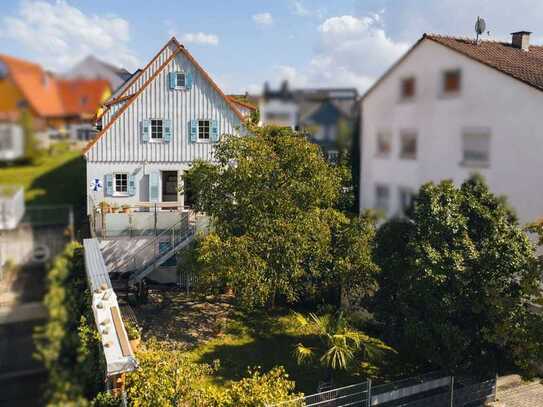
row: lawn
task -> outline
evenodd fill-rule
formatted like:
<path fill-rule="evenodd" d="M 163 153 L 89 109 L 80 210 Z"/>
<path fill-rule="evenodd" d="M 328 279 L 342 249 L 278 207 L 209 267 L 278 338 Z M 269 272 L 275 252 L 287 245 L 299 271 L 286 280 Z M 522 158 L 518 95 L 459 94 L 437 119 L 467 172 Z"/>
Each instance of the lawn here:
<path fill-rule="evenodd" d="M 73 205 L 76 212 L 85 204 L 85 163 L 80 151 L 70 151 L 66 148 L 60 148 L 51 154 L 45 152 L 31 165 L 16 165 L 0 167 L 0 184 L 13 184 L 25 186 L 25 200 L 27 205 L 49 205 L 68 204 Z"/>
<path fill-rule="evenodd" d="M 317 338 L 302 331 L 298 325 L 293 313 L 287 309 L 280 309 L 270 312 L 245 313 L 233 305 L 228 297 L 212 297 L 202 298 L 187 296 L 180 290 L 152 290 L 148 304 L 133 307 L 139 323 L 142 327 L 144 341 L 151 338 L 179 343 L 186 346 L 192 360 L 212 364 L 216 360 L 220 361 L 219 369 L 209 378 L 209 383 L 219 387 L 226 387 L 229 382 L 247 376 L 247 368 L 259 366 L 266 372 L 275 366 L 282 365 L 296 383 L 297 390 L 309 394 L 314 393 L 319 383 L 325 376 L 323 369 L 316 365 L 298 365 L 293 352 L 295 345 L 301 342 L 311 346 L 317 343 Z M 352 384 L 364 380 L 359 377 L 338 373 L 334 379 L 336 385 Z"/>

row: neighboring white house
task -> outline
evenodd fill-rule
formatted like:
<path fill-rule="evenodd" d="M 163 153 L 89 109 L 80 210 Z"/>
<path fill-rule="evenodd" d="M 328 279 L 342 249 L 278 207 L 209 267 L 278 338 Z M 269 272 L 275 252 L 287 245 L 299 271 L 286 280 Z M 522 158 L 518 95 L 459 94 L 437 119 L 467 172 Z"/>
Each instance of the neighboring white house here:
<path fill-rule="evenodd" d="M 215 144 L 222 134 L 241 134 L 243 130 L 243 116 L 234 104 L 219 88 L 185 48 L 173 37 L 144 68 L 131 78 L 116 97 L 107 103 L 108 107 L 100 118 L 99 126 L 101 130 L 85 150 L 87 165 L 87 186 L 99 184 L 95 191 L 89 190 L 89 202 L 98 205 L 103 201 L 115 206 L 134 205 L 141 203 L 170 203 L 179 207 L 186 203 L 180 190 L 182 173 L 197 159 L 210 160 Z"/>
<path fill-rule="evenodd" d="M 450 179 L 459 184 L 474 172 L 482 173 L 494 194 L 505 195 L 517 212 L 521 222 L 530 222 L 543 215 L 543 196 L 541 189 L 543 182 L 543 123 L 541 116 L 543 105 L 543 46 L 529 46 L 529 32 L 513 33 L 512 43 L 468 39 L 425 34 L 364 96 L 362 101 L 360 198 L 361 208 L 375 208 L 383 210 L 388 217 L 401 214 L 410 203 L 413 194 L 424 182 Z"/>

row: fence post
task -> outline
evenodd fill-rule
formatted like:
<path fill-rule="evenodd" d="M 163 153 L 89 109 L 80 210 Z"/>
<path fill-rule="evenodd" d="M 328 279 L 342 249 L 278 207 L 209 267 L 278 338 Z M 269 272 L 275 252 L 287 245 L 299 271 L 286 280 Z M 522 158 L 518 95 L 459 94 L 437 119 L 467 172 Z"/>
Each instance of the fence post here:
<path fill-rule="evenodd" d="M 454 377 L 452 374 L 450 377 L 450 392 L 449 394 L 450 398 L 450 402 L 449 406 L 452 407 L 454 407 Z"/>
<path fill-rule="evenodd" d="M 367 384 L 368 382 L 368 390 L 367 394 L 368 400 L 367 406 L 370 407 L 371 407 L 372 403 L 372 383 L 371 379 L 368 379 Z"/>

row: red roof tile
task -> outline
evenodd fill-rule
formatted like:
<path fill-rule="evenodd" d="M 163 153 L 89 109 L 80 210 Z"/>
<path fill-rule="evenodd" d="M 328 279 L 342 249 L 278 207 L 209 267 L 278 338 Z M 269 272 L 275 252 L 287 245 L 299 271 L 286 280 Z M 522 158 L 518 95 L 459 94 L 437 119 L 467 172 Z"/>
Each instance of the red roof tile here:
<path fill-rule="evenodd" d="M 511 43 L 492 41 L 477 41 L 473 39 L 453 37 L 431 34 L 425 34 L 423 37 L 445 46 L 466 56 L 495 69 L 538 89 L 543 90 L 543 46 L 539 46 L 531 45 L 527 51 L 514 47 Z"/>

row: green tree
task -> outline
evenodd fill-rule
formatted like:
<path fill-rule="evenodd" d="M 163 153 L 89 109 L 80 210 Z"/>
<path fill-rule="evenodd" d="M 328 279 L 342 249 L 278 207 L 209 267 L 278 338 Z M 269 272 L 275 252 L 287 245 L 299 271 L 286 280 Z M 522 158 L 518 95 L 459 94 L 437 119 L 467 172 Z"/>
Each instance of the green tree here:
<path fill-rule="evenodd" d="M 362 332 L 351 327 L 341 311 L 335 315 L 327 314 L 320 316 L 310 312 L 309 317 L 297 313 L 296 318 L 301 327 L 309 333 L 318 335 L 320 342 L 320 347 L 307 346 L 300 343 L 295 347 L 295 355 L 299 364 L 312 360 L 316 360 L 329 370 L 327 380 L 332 380 L 332 371 L 337 370 L 345 370 L 351 367 L 355 361 L 360 365 L 363 361 L 368 368 L 368 361 L 375 358 L 380 352 L 393 350 L 380 340 L 369 336 Z"/>
<path fill-rule="evenodd" d="M 248 306 L 256 306 L 268 303 L 273 305 L 279 296 L 293 302 L 299 298 L 303 281 L 323 273 L 323 264 L 329 260 L 332 237 L 331 222 L 337 218 L 337 212 L 333 208 L 339 196 L 340 186 L 337 171 L 324 160 L 317 146 L 310 143 L 302 136 L 282 128 L 269 127 L 254 130 L 254 135 L 245 137 L 228 137 L 217 145 L 215 153 L 216 165 L 196 163 L 191 174 L 192 185 L 199 185 L 195 208 L 211 215 L 215 232 L 203 238 L 200 250 L 200 260 L 215 281 L 222 281 L 239 292 L 237 297 Z"/>
<path fill-rule="evenodd" d="M 543 343 L 540 334 L 542 325 L 541 317 L 532 313 L 529 306 L 540 297 L 540 268 L 537 264 L 534 247 L 504 200 L 496 197 L 491 193 L 481 177 L 475 175 L 457 188 L 452 182 L 428 183 L 421 187 L 408 220 L 390 220 L 377 235 L 376 260 L 382 270 L 378 278 L 380 287 L 374 309 L 394 346 L 420 362 L 455 371 L 469 370 L 491 375 L 510 362 L 522 368 L 526 374 L 534 373 L 534 362 L 542 360 Z"/>

